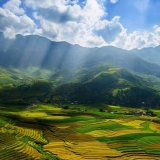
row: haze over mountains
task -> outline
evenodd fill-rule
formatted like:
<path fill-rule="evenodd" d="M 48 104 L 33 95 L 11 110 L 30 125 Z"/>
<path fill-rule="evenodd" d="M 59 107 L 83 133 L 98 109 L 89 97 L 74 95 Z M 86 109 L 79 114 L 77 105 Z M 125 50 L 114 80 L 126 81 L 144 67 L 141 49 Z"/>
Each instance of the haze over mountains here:
<path fill-rule="evenodd" d="M 149 62 L 158 64 L 159 66 L 160 64 L 160 46 L 158 46 L 154 48 L 152 47 L 148 48 L 144 48 L 140 50 L 134 49 L 130 51 L 132 53 Z"/>
<path fill-rule="evenodd" d="M 140 50 L 135 49 L 130 51 L 125 50 L 118 48 L 110 46 L 99 48 L 85 48 L 78 45 L 72 45 L 68 43 L 64 42 L 53 42 L 43 37 L 37 36 L 25 36 L 17 35 L 16 39 L 10 40 L 4 38 L 2 32 L 0 35 L 0 63 L 2 66 L 11 67 L 22 68 L 30 66 L 34 66 L 49 69 L 60 69 L 76 67 L 91 67 L 95 66 L 99 64 L 106 63 L 144 74 L 149 74 L 153 75 L 160 76 L 160 67 L 158 64 L 160 64 L 160 57 L 159 53 L 160 47 L 152 48 L 147 48 Z M 153 64 L 154 61 L 156 64 Z"/>
<path fill-rule="evenodd" d="M 16 103 L 29 103 L 37 98 L 41 101 L 50 102 L 62 101 L 78 101 L 82 103 L 92 102 L 96 103 L 101 102 L 112 104 L 137 107 L 141 105 L 143 101 L 146 102 L 147 106 L 158 106 L 160 103 L 160 95 L 157 86 L 160 86 L 160 74 L 159 57 L 153 56 L 159 54 L 159 47 L 153 48 L 147 48 L 139 50 L 135 49 L 129 51 L 110 46 L 98 48 L 85 48 L 78 45 L 72 45 L 66 42 L 54 42 L 42 37 L 34 35 L 27 36 L 17 35 L 15 39 L 4 39 L 2 32 L 0 35 L 0 68 L 2 73 L 1 77 L 4 81 L 12 86 L 6 95 L 5 88 L 0 93 L 3 98 L 0 102 L 3 103 L 7 101 L 11 104 L 16 101 Z M 37 82 L 32 85 L 13 88 L 18 84 L 23 84 L 22 79 L 30 79 L 35 80 L 35 77 L 39 77 L 50 82 L 50 84 Z M 10 96 L 10 100 L 8 100 L 8 94 L 14 94 L 14 97 Z M 142 76 L 146 76 L 150 77 L 144 80 Z M 154 58 L 157 59 L 154 64 Z"/>

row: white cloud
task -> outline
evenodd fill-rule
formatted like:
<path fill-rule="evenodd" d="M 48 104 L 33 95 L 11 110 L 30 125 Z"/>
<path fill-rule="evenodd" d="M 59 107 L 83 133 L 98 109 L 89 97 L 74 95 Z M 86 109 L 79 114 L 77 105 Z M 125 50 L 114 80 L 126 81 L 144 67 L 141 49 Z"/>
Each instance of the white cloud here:
<path fill-rule="evenodd" d="M 125 46 L 122 48 L 129 49 L 137 48 L 141 49 L 139 48 L 150 47 L 154 47 L 159 45 L 160 43 L 160 30 L 157 32 L 156 28 L 153 32 L 145 31 L 135 31 L 132 33 L 128 34 L 125 40 L 123 45 Z M 158 28 L 160 28 L 159 26 Z"/>
<path fill-rule="evenodd" d="M 36 26 L 33 20 L 28 17 L 29 16 L 24 15 L 18 16 L 16 15 L 12 12 L 11 12 L 7 9 L 0 8 L 0 31 L 3 32 L 4 32 L 5 37 L 10 38 L 14 38 L 16 34 L 19 34 L 32 33 L 32 32 L 35 28 Z"/>
<path fill-rule="evenodd" d="M 26 6 L 27 6 L 36 10 L 36 9 L 43 8 L 51 8 L 56 7 L 60 9 L 61 10 L 65 9 L 67 4 L 70 4 L 70 0 L 49 0 L 45 1 L 39 0 L 25 0 L 24 2 Z M 78 1 L 73 1 L 76 2 Z"/>
<path fill-rule="evenodd" d="M 83 23 L 94 23 L 106 14 L 104 10 L 103 6 L 98 3 L 97 0 L 87 0 L 84 7 L 82 8 L 78 5 L 78 1 L 71 2 L 73 3 L 72 5 L 68 5 L 70 1 L 68 0 L 60 0 L 53 3 L 53 1 L 48 0 L 47 2 L 43 2 L 39 0 L 26 0 L 25 3 L 27 6 L 31 7 L 36 10 L 39 10 L 35 12 L 37 12 L 37 15 L 46 20 L 52 21 L 53 22 L 60 23 L 70 21 L 75 21 L 78 23 L 82 22 Z"/>
<path fill-rule="evenodd" d="M 127 29 L 119 22 L 120 18 L 119 16 L 115 16 L 111 21 L 102 18 L 107 15 L 107 13 L 103 4 L 104 0 L 86 0 L 83 7 L 78 6 L 78 0 L 75 0 L 70 6 L 71 0 L 61 0 L 53 2 L 52 0 L 43 1 L 39 0 L 25 0 L 25 2 L 28 7 L 32 7 L 35 11 L 34 15 L 36 19 L 40 21 L 41 29 L 36 30 L 35 33 L 40 34 L 49 38 L 53 40 L 60 41 L 66 41 L 73 44 L 76 43 L 85 46 L 89 47 L 98 46 L 111 45 L 127 49 L 139 48 L 156 45 L 158 44 L 158 35 L 156 32 L 160 33 L 158 26 L 154 29 L 153 33 L 142 31 L 135 31 L 132 33 L 127 34 Z M 117 3 L 119 0 L 110 0 L 111 3 Z M 146 5 L 142 7 L 145 9 L 148 3 L 145 3 Z M 134 4 L 137 5 L 137 3 Z"/>
<path fill-rule="evenodd" d="M 14 39 L 16 35 L 15 31 L 12 27 L 10 28 L 6 27 L 3 33 L 5 38 L 7 38 Z"/>
<path fill-rule="evenodd" d="M 117 3 L 119 1 L 117 0 L 110 0 L 111 3 Z"/>
<path fill-rule="evenodd" d="M 45 6 L 41 5 L 40 1 L 34 1 L 26 0 L 26 4 L 34 9 L 38 9 L 38 11 L 35 10 L 34 17 L 40 22 L 42 30 L 36 30 L 36 34 L 38 32 L 42 35 L 47 37 L 53 40 L 60 41 L 64 41 L 64 40 L 71 43 L 77 43 L 84 46 L 93 46 L 93 44 L 96 44 L 101 45 L 105 43 L 106 43 L 103 39 L 103 38 L 96 35 L 93 32 L 95 25 L 98 21 L 102 21 L 100 19 L 106 15 L 106 13 L 103 6 L 99 4 L 96 0 L 87 0 L 84 5 L 83 8 L 78 5 L 78 1 L 73 1 L 75 2 L 70 5 L 65 5 L 70 3 L 70 1 L 64 1 L 62 0 L 61 3 L 56 2 L 56 4 L 51 5 L 50 1 L 46 1 L 48 2 Z"/>
<path fill-rule="evenodd" d="M 118 16 L 113 17 L 111 20 L 106 20 L 107 14 L 106 9 L 103 4 L 104 4 L 104 0 L 86 0 L 79 6 L 80 0 L 49 0 L 45 1 L 39 0 L 24 0 L 23 3 L 25 7 L 33 10 L 32 14 L 36 21 L 27 16 L 24 10 L 21 6 L 22 0 L 11 0 L 6 2 L 0 9 L 0 29 L 4 34 L 5 37 L 10 38 L 15 38 L 15 34 L 21 34 L 25 35 L 32 34 L 36 34 L 44 36 L 52 40 L 57 41 L 66 41 L 73 44 L 79 44 L 83 46 L 90 47 L 98 47 L 107 45 L 111 45 L 122 48 L 126 49 L 139 48 L 150 46 L 155 46 L 160 44 L 160 26 L 157 25 L 153 26 L 152 31 L 134 31 L 131 33 L 127 33 L 127 29 L 120 23 L 120 17 Z M 119 0 L 110 0 L 111 3 L 115 3 Z"/>
<path fill-rule="evenodd" d="M 109 43 L 113 42 L 112 43 L 118 38 L 116 37 L 120 37 L 124 31 L 125 34 L 126 31 L 122 25 L 121 25 L 119 21 L 120 17 L 119 16 L 115 16 L 111 21 L 104 20 L 99 22 L 97 25 L 96 23 L 95 32 L 96 33 L 100 36 L 102 36 L 104 40 L 108 43 Z"/>
<path fill-rule="evenodd" d="M 8 0 L 10 1 L 6 1 L 8 2 L 4 4 L 3 7 L 4 9 L 8 9 L 10 12 L 20 15 L 24 14 L 24 9 L 20 8 L 21 2 L 21 0 Z"/>

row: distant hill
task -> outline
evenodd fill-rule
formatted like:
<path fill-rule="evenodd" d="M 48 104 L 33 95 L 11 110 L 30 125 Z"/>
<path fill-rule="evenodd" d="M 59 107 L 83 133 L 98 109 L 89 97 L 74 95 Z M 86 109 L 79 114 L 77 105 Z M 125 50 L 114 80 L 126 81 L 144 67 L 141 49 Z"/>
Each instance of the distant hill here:
<path fill-rule="evenodd" d="M 131 50 L 130 53 L 133 54 L 134 54 L 139 57 L 151 63 L 155 63 L 159 65 L 160 65 L 160 46 L 158 46 L 154 48 L 153 47 L 140 49 L 141 50 L 135 49 Z"/>

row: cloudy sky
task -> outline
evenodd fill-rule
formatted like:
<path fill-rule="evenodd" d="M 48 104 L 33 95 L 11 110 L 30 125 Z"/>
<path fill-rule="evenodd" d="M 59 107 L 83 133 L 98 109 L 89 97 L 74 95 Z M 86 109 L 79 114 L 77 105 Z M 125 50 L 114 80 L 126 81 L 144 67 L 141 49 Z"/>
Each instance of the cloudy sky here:
<path fill-rule="evenodd" d="M 148 47 L 154 47 L 160 45 L 160 0 L 0 0 L 0 32 L 3 32 L 4 36 L 11 39 L 15 38 L 16 34 L 28 35 L 33 34 L 40 35 L 48 38 L 54 41 L 66 41 L 72 44 L 78 44 L 82 46 L 89 47 L 98 47 L 102 46 L 111 45 L 121 48 L 128 49 Z"/>

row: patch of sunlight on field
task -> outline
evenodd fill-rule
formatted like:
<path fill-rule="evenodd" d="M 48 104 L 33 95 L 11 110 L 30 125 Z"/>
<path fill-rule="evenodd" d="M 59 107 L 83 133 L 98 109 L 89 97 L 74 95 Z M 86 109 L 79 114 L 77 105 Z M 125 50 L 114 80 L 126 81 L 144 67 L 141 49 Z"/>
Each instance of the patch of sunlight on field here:
<path fill-rule="evenodd" d="M 40 112 L 55 113 L 57 114 L 62 112 L 63 109 L 62 108 L 58 108 L 58 106 L 54 106 L 50 105 L 41 104 L 39 105 L 34 105 L 27 108 L 28 111 L 33 112 L 31 111 L 37 112 L 35 111 Z"/>
<path fill-rule="evenodd" d="M 103 121 L 100 121 L 100 122 L 91 122 L 91 123 L 89 123 L 89 125 L 99 125 L 99 124 L 103 124 L 111 121 L 112 119 L 107 119 Z M 88 125 L 88 124 L 87 125 Z"/>
<path fill-rule="evenodd" d="M 126 130 L 112 131 L 99 130 L 95 130 L 87 133 L 85 133 L 92 136 L 93 137 L 97 137 L 95 138 L 102 137 L 113 137 L 122 136 L 127 134 L 138 133 L 147 133 L 145 132 L 147 131 L 139 130 Z M 150 133 L 150 132 L 146 132 L 148 133 Z"/>
<path fill-rule="evenodd" d="M 107 135 L 109 131 L 101 130 L 96 130 L 92 131 L 85 134 L 92 136 L 93 137 L 102 137 Z"/>
<path fill-rule="evenodd" d="M 70 128 L 70 126 L 57 126 L 58 129 L 66 129 Z"/>
<path fill-rule="evenodd" d="M 145 122 L 146 121 L 138 120 L 126 121 L 115 119 L 113 120 L 116 122 L 122 124 L 126 126 L 129 126 L 139 129 L 144 127 L 142 126 Z"/>
<path fill-rule="evenodd" d="M 67 116 L 48 116 L 48 115 L 44 117 L 39 117 L 39 119 L 48 120 L 63 120 L 71 117 Z"/>
<path fill-rule="evenodd" d="M 48 120 L 60 120 L 70 118 L 69 116 L 65 116 L 61 115 L 63 116 L 59 115 L 61 116 L 48 115 L 47 113 L 40 111 L 33 111 L 35 112 L 29 111 L 22 111 L 24 112 L 12 113 L 14 115 L 20 115 L 21 117 L 30 118 L 34 118 Z M 59 111 L 59 109 L 55 108 L 54 109 L 56 110 L 53 111 L 52 109 L 53 113 L 56 113 L 54 111 L 57 110 L 55 111 Z"/>
<path fill-rule="evenodd" d="M 25 111 L 23 112 L 19 112 L 18 114 L 23 117 L 36 118 L 49 116 L 45 113 L 41 112 L 29 112 Z"/>
<path fill-rule="evenodd" d="M 109 68 L 109 69 L 105 71 L 101 71 L 101 72 L 95 75 L 94 74 L 94 78 L 96 78 L 100 76 L 102 74 L 113 74 L 117 72 L 119 70 L 121 70 L 121 68 Z"/>
<path fill-rule="evenodd" d="M 48 116 L 45 112 L 41 112 L 35 111 L 34 112 L 30 111 L 23 111 L 19 112 L 8 112 L 6 113 L 14 116 L 18 116 L 26 118 L 36 118 Z"/>
<path fill-rule="evenodd" d="M 57 111 L 61 111 L 63 109 L 61 108 L 57 108 L 59 107 L 48 105 L 42 104 L 40 105 L 41 109 L 51 110 L 55 111 L 53 110 Z"/>
<path fill-rule="evenodd" d="M 119 109 L 121 107 L 119 106 L 108 105 L 109 107 L 110 108 L 115 109 Z"/>

